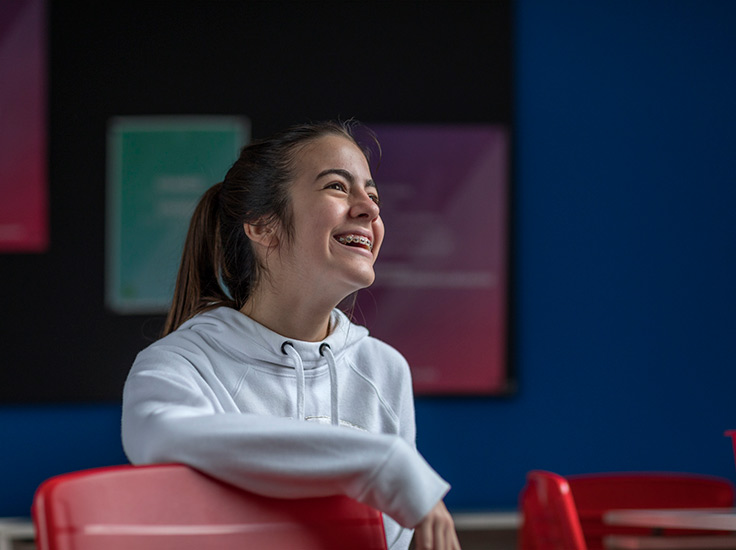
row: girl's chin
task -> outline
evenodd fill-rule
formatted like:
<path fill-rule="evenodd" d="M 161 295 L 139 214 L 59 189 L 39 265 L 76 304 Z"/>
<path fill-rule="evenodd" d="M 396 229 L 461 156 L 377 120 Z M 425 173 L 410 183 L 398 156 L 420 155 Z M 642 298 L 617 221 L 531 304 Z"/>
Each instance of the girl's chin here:
<path fill-rule="evenodd" d="M 372 269 L 369 273 L 367 272 L 346 281 L 343 287 L 341 300 L 350 295 L 360 290 L 370 287 L 375 282 L 375 275 Z"/>

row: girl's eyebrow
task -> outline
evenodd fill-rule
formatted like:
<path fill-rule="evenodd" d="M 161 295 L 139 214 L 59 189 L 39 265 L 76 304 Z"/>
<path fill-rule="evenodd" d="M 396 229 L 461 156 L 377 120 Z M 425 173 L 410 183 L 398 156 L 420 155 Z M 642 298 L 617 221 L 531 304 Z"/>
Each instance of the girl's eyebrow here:
<path fill-rule="evenodd" d="M 315 180 L 316 181 L 326 176 L 331 175 L 338 175 L 348 181 L 351 185 L 355 185 L 356 179 L 352 173 L 347 170 L 343 169 L 326 169 L 318 174 Z M 377 188 L 376 184 L 373 179 L 366 180 L 365 186 L 366 188 L 370 187 Z"/>

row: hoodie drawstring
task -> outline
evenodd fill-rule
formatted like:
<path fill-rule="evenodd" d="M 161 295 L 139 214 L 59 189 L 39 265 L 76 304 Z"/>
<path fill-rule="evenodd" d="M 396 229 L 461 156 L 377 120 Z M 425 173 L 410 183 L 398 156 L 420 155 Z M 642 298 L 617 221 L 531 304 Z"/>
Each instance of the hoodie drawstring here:
<path fill-rule="evenodd" d="M 297 384 L 297 400 L 296 405 L 298 420 L 306 420 L 305 411 L 305 395 L 306 391 L 304 369 L 302 358 L 289 340 L 282 343 L 281 352 L 289 356 L 293 363 L 296 372 Z M 339 400 L 338 389 L 337 368 L 335 358 L 328 343 L 323 343 L 319 349 L 320 355 L 326 358 L 329 370 L 331 394 L 331 425 L 339 425 Z"/>
<path fill-rule="evenodd" d="M 321 355 L 325 357 L 328 365 L 331 385 L 331 421 L 332 425 L 339 425 L 339 411 L 338 388 L 337 371 L 335 359 L 330 347 L 328 343 L 323 343 L 319 349 Z"/>
<path fill-rule="evenodd" d="M 303 363 L 301 358 L 291 342 L 287 341 L 283 343 L 281 348 L 282 352 L 290 357 L 294 364 L 297 380 L 297 401 L 296 405 L 297 413 L 297 419 L 301 420 L 305 420 L 305 407 L 304 403 L 305 397 L 305 380 Z"/>

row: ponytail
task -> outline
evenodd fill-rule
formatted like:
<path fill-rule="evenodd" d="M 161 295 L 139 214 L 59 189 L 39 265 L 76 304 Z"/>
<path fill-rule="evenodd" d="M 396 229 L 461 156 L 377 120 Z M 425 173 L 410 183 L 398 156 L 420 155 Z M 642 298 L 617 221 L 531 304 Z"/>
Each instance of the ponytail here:
<path fill-rule="evenodd" d="M 220 192 L 223 184 L 219 183 L 210 188 L 201 198 L 192 217 L 185 241 L 184 248 L 176 282 L 172 304 L 165 323 L 162 336 L 169 334 L 194 315 L 207 309 L 221 305 L 231 305 L 231 300 L 220 284 L 222 248 L 220 242 L 218 213 Z"/>

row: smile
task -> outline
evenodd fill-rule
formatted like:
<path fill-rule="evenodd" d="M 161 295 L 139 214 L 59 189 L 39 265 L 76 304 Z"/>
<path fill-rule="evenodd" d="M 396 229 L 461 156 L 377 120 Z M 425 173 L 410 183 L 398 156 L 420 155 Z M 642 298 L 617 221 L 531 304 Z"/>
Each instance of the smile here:
<path fill-rule="evenodd" d="M 372 241 L 368 237 L 357 235 L 341 235 L 336 237 L 335 237 L 341 244 L 349 246 L 362 247 L 369 251 L 372 251 L 373 245 Z"/>

